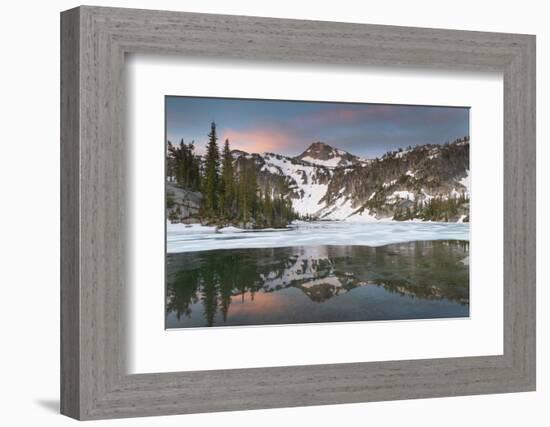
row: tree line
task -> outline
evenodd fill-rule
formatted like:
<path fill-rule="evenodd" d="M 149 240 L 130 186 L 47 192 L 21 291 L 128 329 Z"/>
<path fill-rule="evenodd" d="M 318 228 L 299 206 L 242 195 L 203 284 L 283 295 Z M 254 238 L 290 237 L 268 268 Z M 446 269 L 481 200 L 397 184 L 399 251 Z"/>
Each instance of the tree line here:
<path fill-rule="evenodd" d="M 290 200 L 283 198 L 268 186 L 264 186 L 261 191 L 259 187 L 255 159 L 242 156 L 235 163 L 232 155 L 229 140 L 226 139 L 220 154 L 216 129 L 216 124 L 212 122 L 205 154 L 203 159 L 194 153 L 194 143 L 187 144 L 182 140 L 179 145 L 175 146 L 168 142 L 167 173 L 179 187 L 203 193 L 199 219 L 207 223 L 221 225 L 234 224 L 249 228 L 284 227 L 298 217 Z"/>
<path fill-rule="evenodd" d="M 418 218 L 427 221 L 442 221 L 447 222 L 453 218 L 458 216 L 462 207 L 469 202 L 469 197 L 463 193 L 459 196 L 445 198 L 438 196 L 431 198 L 426 201 L 416 201 L 405 208 L 399 207 L 395 209 L 393 219 L 403 221 Z M 469 222 L 469 215 L 465 215 L 464 222 Z"/>
<path fill-rule="evenodd" d="M 178 145 L 174 145 L 168 140 L 167 157 L 167 175 L 170 180 L 174 180 L 180 186 L 193 191 L 199 191 L 201 187 L 201 171 L 200 158 L 194 152 L 194 143 L 186 144 L 182 139 Z"/>

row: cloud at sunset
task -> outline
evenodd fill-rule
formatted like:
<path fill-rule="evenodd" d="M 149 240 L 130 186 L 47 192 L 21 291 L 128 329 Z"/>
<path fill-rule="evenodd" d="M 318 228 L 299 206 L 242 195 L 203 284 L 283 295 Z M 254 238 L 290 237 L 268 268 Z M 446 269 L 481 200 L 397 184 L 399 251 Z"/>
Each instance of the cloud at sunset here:
<path fill-rule="evenodd" d="M 368 109 L 357 106 L 347 106 L 343 105 L 307 113 L 302 116 L 297 117 L 297 120 L 306 123 L 316 124 L 331 123 L 351 123 L 360 121 L 376 119 L 381 120 L 392 115 L 392 107 L 384 105 L 370 105 Z"/>
<path fill-rule="evenodd" d="M 246 130 L 223 129 L 220 135 L 220 146 L 227 138 L 233 150 L 234 148 L 248 152 L 278 152 L 283 151 L 291 144 L 291 136 L 287 133 L 281 130 L 251 128 Z"/>

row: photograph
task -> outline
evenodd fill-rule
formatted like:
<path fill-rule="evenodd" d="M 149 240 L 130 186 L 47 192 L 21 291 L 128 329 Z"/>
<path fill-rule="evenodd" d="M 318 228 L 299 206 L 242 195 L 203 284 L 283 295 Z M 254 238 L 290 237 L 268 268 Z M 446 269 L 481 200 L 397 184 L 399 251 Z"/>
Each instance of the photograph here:
<path fill-rule="evenodd" d="M 259 325 L 469 317 L 469 234 L 470 212 L 469 152 L 469 107 L 431 106 L 165 96 L 166 247 L 166 328 Z"/>

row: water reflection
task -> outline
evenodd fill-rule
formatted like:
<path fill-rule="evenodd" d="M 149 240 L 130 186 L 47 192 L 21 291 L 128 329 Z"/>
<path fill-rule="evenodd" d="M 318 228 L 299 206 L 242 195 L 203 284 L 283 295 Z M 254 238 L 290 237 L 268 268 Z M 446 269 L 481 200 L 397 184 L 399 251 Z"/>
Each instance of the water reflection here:
<path fill-rule="evenodd" d="M 361 320 L 376 320 L 460 317 L 469 316 L 469 275 L 468 260 L 469 242 L 450 240 L 446 241 L 417 241 L 376 247 L 358 246 L 306 246 L 279 248 L 214 250 L 167 255 L 167 281 L 166 324 L 167 328 L 206 326 L 323 322 Z"/>

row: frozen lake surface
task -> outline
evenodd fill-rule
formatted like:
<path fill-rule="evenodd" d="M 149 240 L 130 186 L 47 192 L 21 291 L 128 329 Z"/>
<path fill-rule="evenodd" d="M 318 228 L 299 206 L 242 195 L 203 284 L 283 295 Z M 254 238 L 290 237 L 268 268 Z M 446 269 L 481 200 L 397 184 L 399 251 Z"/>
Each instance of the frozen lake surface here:
<path fill-rule="evenodd" d="M 469 241 L 469 223 L 403 222 L 379 222 L 359 223 L 339 221 L 325 221 L 307 222 L 297 221 L 286 229 L 244 230 L 231 227 L 221 229 L 197 224 L 190 225 L 180 224 L 167 224 L 167 253 L 177 253 L 224 249 L 271 248 L 298 246 L 338 245 L 349 246 L 380 246 L 395 243 L 418 241 L 441 240 L 464 240 Z"/>

